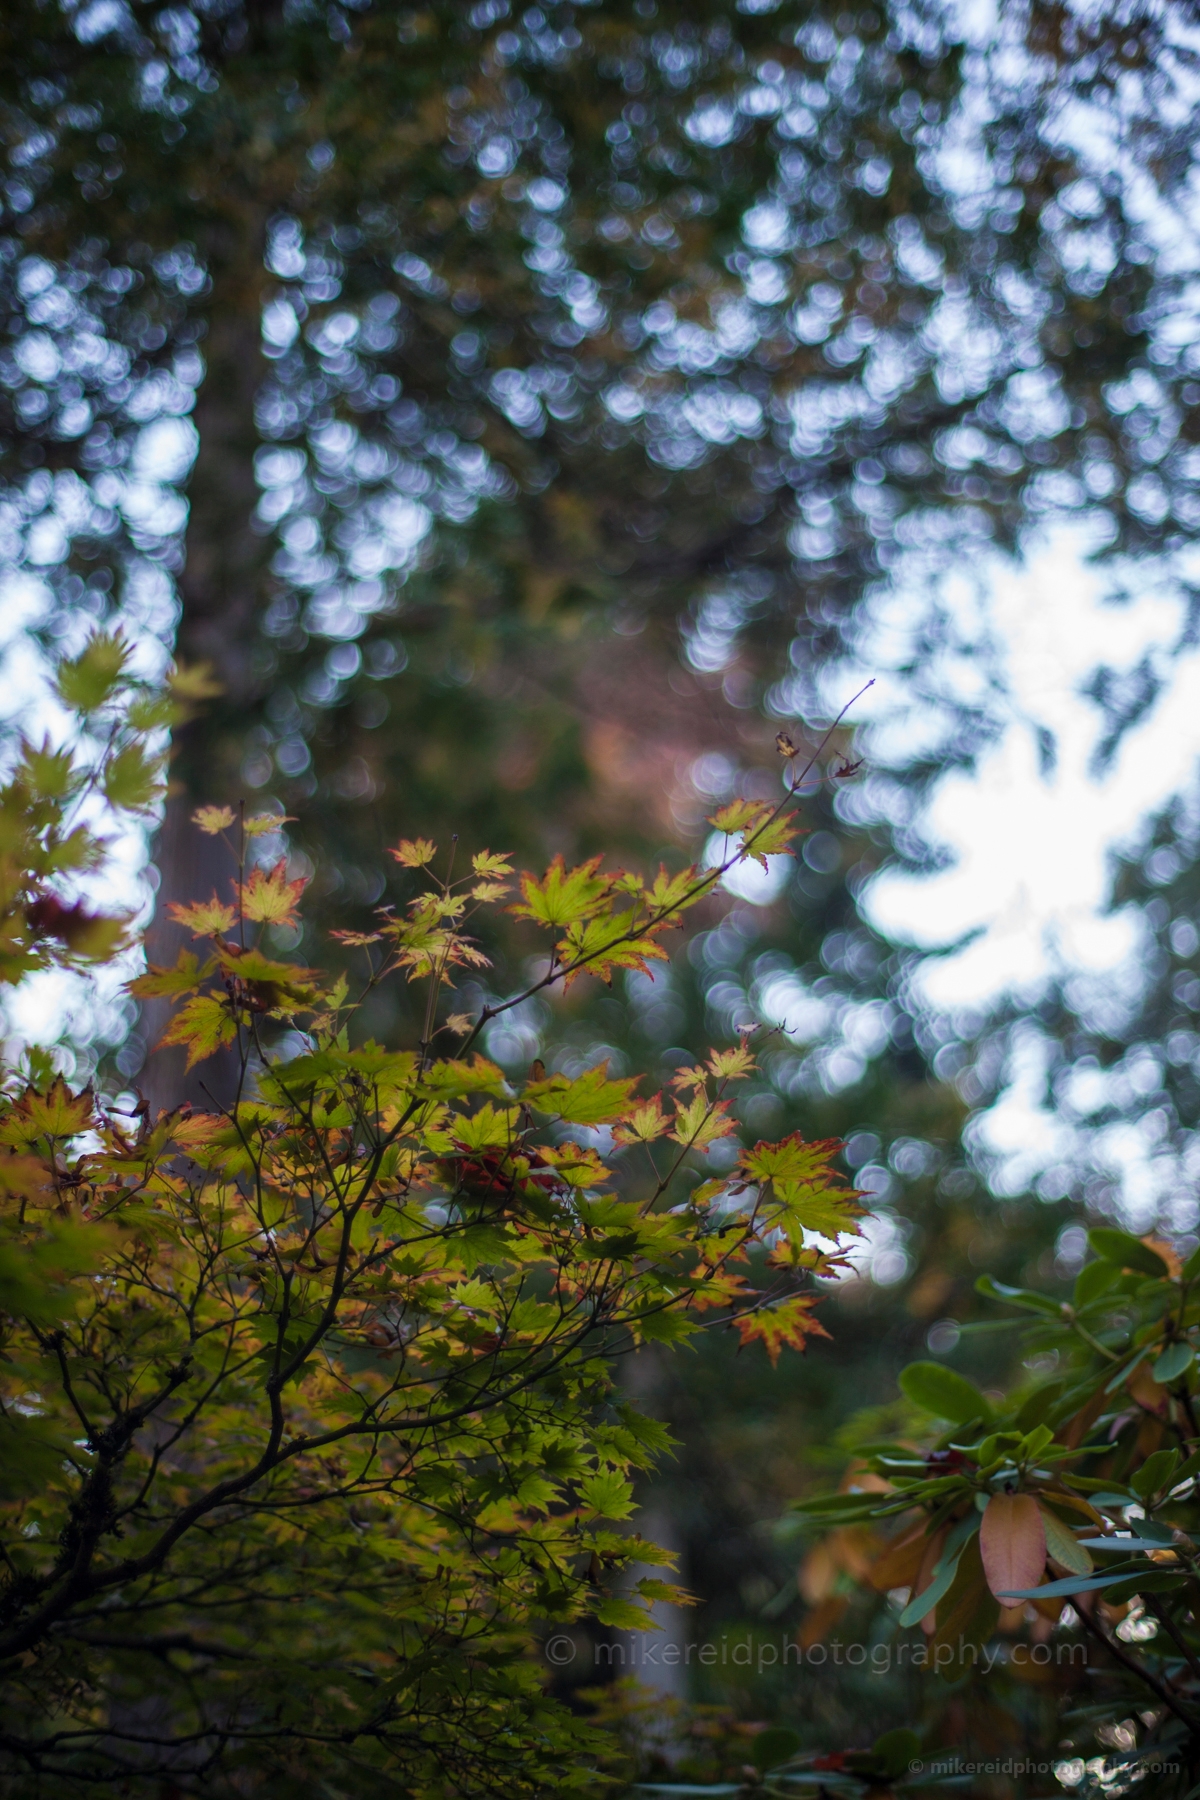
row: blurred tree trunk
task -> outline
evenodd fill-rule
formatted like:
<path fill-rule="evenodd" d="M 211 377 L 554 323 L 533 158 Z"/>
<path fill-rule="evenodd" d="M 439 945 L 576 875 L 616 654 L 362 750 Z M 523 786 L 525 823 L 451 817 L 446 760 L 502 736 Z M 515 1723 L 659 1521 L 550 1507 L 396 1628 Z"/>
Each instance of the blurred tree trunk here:
<path fill-rule="evenodd" d="M 170 916 L 169 907 L 218 894 L 227 900 L 236 865 L 223 839 L 204 836 L 191 824 L 191 814 L 200 803 L 239 801 L 238 774 L 247 709 L 258 693 L 253 640 L 263 604 L 269 541 L 255 529 L 255 403 L 266 367 L 261 350 L 264 220 L 256 213 L 239 235 L 231 231 L 209 248 L 212 299 L 201 347 L 206 367 L 193 415 L 199 442 L 190 482 L 184 568 L 179 580 L 181 610 L 175 653 L 182 663 L 208 665 L 222 692 L 174 736 L 168 804 L 154 850 L 160 878 L 155 917 L 146 942 L 150 961 L 170 965 L 193 940 Z M 143 1007 L 142 1028 L 149 1052 L 140 1083 L 153 1111 L 188 1101 L 197 1106 L 227 1105 L 234 1097 L 238 1059 L 232 1048 L 188 1075 L 181 1048 L 155 1049 L 171 1008 L 157 1000 Z"/>

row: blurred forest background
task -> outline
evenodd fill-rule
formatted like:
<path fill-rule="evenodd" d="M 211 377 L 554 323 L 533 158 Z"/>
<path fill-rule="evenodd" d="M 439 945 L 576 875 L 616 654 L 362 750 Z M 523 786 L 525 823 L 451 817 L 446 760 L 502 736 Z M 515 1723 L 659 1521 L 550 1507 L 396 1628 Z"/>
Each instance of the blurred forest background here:
<path fill-rule="evenodd" d="M 656 1080 L 757 1018 L 776 1028 L 739 1110 L 744 1135 L 838 1136 L 877 1213 L 859 1273 L 825 1303 L 830 1340 L 775 1367 L 726 1340 L 630 1373 L 674 1427 L 680 1449 L 646 1494 L 642 1529 L 675 1547 L 699 1610 L 666 1628 L 712 1641 L 833 1628 L 844 1604 L 834 1563 L 807 1561 L 771 1530 L 788 1501 L 838 1472 L 845 1421 L 893 1399 L 898 1366 L 932 1352 L 989 1387 L 1004 1385 L 1008 1338 L 969 1331 L 981 1265 L 1012 1281 L 1073 1274 L 1087 1217 L 1121 1212 L 1122 1191 L 1097 1146 L 1104 1131 L 1140 1132 L 1164 1170 L 1160 1222 L 1178 1238 L 1194 1225 L 1200 810 L 1185 790 L 1115 869 L 1114 902 L 1141 908 L 1140 978 L 1120 986 L 1047 980 L 1037 1002 L 954 1011 L 923 1001 L 915 954 L 872 928 L 860 898 L 880 868 L 937 865 L 919 820 L 928 787 L 994 742 L 1003 704 L 983 640 L 968 684 L 943 680 L 954 624 L 936 600 L 940 575 L 1020 555 L 1031 535 L 1072 518 L 1136 612 L 1139 581 L 1190 593 L 1188 553 L 1200 519 L 1200 367 L 1192 245 L 1194 28 L 1190 6 L 852 0 L 547 0 L 522 12 L 505 0 L 201 0 L 163 7 L 138 0 L 8 1 L 1 18 L 0 523 L 9 725 L 53 718 L 38 671 L 100 621 L 122 625 L 149 670 L 173 655 L 210 665 L 218 690 L 174 744 L 173 793 L 153 851 L 129 844 L 128 881 L 145 903 L 207 895 L 222 870 L 199 862 L 180 827 L 195 803 L 249 800 L 288 816 L 273 844 L 313 877 L 302 955 L 329 961 L 326 924 L 363 928 L 388 896 L 387 846 L 404 831 L 519 855 L 700 856 L 716 801 L 779 792 L 778 729 L 812 743 L 853 690 L 882 596 L 903 591 L 888 676 L 918 722 L 905 736 L 840 731 L 833 747 L 864 767 L 813 792 L 798 863 L 723 895 L 666 969 L 498 1021 L 485 1048 L 507 1068 L 608 1058 Z M 913 1696 L 862 1671 L 755 1677 L 725 1664 L 691 1694 L 843 1744 L 912 1718 Z M 36 999 L 73 1075 L 162 1096 L 180 1076 L 115 992 L 59 988 Z M 1032 1028 L 1041 1046 L 1039 1102 L 1072 1122 L 1079 1153 L 1031 1191 L 996 1191 L 973 1122 L 995 1103 Z M 1098 647 L 1092 691 L 1101 764 L 1154 704 L 1162 679 L 1145 660 L 1117 680 Z M 488 992 L 511 992 L 520 976 L 496 941 Z M 1020 1737 L 1013 1713 L 970 1729 Z M 174 955 L 169 928 L 155 923 L 156 960 Z"/>

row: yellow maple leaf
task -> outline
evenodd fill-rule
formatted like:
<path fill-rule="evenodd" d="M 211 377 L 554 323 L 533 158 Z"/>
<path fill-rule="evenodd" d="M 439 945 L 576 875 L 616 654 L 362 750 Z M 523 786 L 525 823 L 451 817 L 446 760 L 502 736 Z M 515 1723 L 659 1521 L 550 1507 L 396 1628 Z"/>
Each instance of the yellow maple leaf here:
<path fill-rule="evenodd" d="M 402 865 L 415 868 L 423 867 L 431 861 L 436 853 L 436 846 L 429 840 L 421 838 L 415 840 L 403 839 L 397 847 L 389 851 L 390 855 Z"/>
<path fill-rule="evenodd" d="M 747 1045 L 743 1042 L 734 1048 L 723 1050 L 713 1050 L 708 1060 L 708 1070 L 717 1080 L 743 1079 L 753 1071 L 755 1066 L 753 1057 Z"/>
<path fill-rule="evenodd" d="M 475 854 L 472 859 L 472 867 L 475 875 L 482 877 L 505 877 L 512 874 L 511 858 L 510 853 L 494 853 L 485 850 Z"/>
<path fill-rule="evenodd" d="M 232 928 L 236 918 L 235 909 L 218 901 L 215 894 L 210 901 L 185 904 L 171 903 L 168 910 L 175 921 L 185 926 L 198 936 L 219 936 Z"/>
<path fill-rule="evenodd" d="M 286 858 L 281 858 L 268 872 L 257 868 L 239 890 L 243 914 L 248 921 L 288 925 L 295 922 L 296 908 L 307 881 L 304 877 L 288 881 Z"/>
<path fill-rule="evenodd" d="M 711 1143 L 731 1133 L 735 1127 L 727 1115 L 729 1102 L 709 1102 L 701 1090 L 688 1105 L 678 1104 L 670 1135 L 674 1140 L 687 1147 L 704 1150 Z"/>
<path fill-rule="evenodd" d="M 197 809 L 191 814 L 192 823 L 207 835 L 215 835 L 233 824 L 235 817 L 232 807 L 209 805 Z"/>
<path fill-rule="evenodd" d="M 663 1111 L 661 1094 L 660 1093 L 632 1108 L 613 1129 L 613 1139 L 616 1144 L 627 1145 L 640 1142 L 650 1142 L 664 1134 L 668 1125 L 668 1120 Z"/>

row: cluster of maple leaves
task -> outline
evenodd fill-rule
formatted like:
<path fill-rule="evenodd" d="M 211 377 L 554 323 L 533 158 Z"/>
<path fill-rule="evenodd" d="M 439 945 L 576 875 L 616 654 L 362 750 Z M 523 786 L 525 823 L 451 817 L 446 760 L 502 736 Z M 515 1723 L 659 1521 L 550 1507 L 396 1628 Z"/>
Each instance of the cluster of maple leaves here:
<path fill-rule="evenodd" d="M 714 1049 L 649 1097 L 601 1063 L 576 1075 L 538 1063 L 516 1084 L 475 1048 L 489 1020 L 528 994 L 456 1012 L 455 977 L 485 960 L 470 928 L 481 907 L 498 906 L 551 941 L 530 992 L 662 961 L 665 935 L 718 884 L 723 867 L 642 876 L 587 863 L 514 876 L 510 859 L 482 850 L 456 881 L 428 841 L 403 841 L 393 853 L 418 889 L 348 943 L 366 962 L 362 992 L 271 953 L 271 931 L 295 924 L 305 883 L 255 849 L 282 821 L 205 807 L 196 828 L 231 835 L 238 871 L 228 895 L 174 909 L 196 944 L 132 982 L 133 994 L 176 1002 L 163 1041 L 185 1046 L 189 1067 L 224 1050 L 240 1062 L 237 1098 L 225 1109 L 119 1115 L 90 1091 L 9 1076 L 0 1097 L 1 1424 L 10 1453 L 0 1491 L 0 1658 L 52 1659 L 98 1607 L 129 1658 L 165 1630 L 206 1647 L 167 1707 L 187 1741 L 242 1742 L 262 1703 L 233 1673 L 244 1656 L 271 1657 L 269 1682 L 286 1685 L 293 1734 L 314 1746 L 353 1743 L 403 1778 L 484 1752 L 493 1731 L 533 1770 L 551 1753 L 557 1780 L 583 1742 L 566 1714 L 549 1732 L 543 1693 L 524 1651 L 535 1620 L 593 1617 L 612 1627 L 646 1626 L 652 1602 L 681 1595 L 651 1570 L 671 1558 L 621 1529 L 633 1506 L 631 1477 L 666 1441 L 614 1388 L 612 1353 L 722 1325 L 776 1356 L 817 1332 L 818 1281 L 845 1268 L 839 1245 L 859 1231 L 857 1198 L 835 1171 L 836 1142 L 745 1143 L 716 1173 L 708 1152 L 737 1131 L 735 1086 L 755 1068 L 751 1041 Z M 127 1678 L 93 1645 L 89 1668 L 1 1699 L 51 1771 L 102 1750 L 95 1694 Z M 389 979 L 425 985 L 420 1037 L 398 1048 L 354 1040 L 360 998 Z M 735 861 L 784 850 L 796 831 L 788 797 L 777 807 L 739 801 L 714 816 Z M 354 1592 L 355 1631 L 338 1682 L 328 1681 L 344 1593 Z M 221 1649 L 197 1628 L 188 1595 L 229 1610 Z M 407 1658 L 453 1688 L 422 1711 Z M 394 1698 L 349 1702 L 367 1667 Z M 321 1642 L 320 1684 L 304 1643 Z"/>

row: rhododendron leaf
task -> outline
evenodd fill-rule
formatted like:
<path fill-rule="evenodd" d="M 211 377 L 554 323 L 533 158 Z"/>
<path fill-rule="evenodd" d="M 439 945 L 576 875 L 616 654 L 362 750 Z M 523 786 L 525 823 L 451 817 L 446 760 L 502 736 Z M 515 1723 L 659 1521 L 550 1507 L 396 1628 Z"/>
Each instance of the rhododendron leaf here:
<path fill-rule="evenodd" d="M 980 1551 L 986 1580 L 993 1596 L 1000 1600 L 1019 1590 L 1031 1589 L 1038 1584 L 1044 1571 L 1047 1553 L 1047 1536 L 1042 1512 L 1033 1496 L 1028 1493 L 993 1493 L 984 1512 L 980 1532 Z"/>

